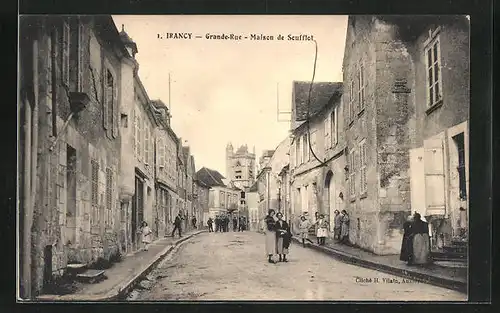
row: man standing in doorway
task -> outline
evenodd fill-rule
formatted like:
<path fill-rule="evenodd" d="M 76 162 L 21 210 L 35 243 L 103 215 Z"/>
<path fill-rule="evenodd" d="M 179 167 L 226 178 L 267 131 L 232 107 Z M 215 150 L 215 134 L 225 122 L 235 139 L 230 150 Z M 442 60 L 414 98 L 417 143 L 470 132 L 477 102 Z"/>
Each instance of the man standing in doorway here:
<path fill-rule="evenodd" d="M 181 233 L 181 229 L 182 217 L 180 212 L 179 212 L 175 219 L 174 224 L 174 228 L 172 232 L 172 237 L 176 236 L 175 235 L 175 231 L 178 230 L 179 237 L 182 237 Z"/>

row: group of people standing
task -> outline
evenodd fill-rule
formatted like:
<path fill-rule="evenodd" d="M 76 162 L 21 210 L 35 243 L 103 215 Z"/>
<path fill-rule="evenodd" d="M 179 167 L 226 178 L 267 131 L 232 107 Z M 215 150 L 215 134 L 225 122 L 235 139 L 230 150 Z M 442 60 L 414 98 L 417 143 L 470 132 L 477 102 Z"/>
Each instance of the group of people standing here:
<path fill-rule="evenodd" d="M 306 240 L 313 243 L 309 238 L 309 230 L 314 226 L 318 245 L 325 245 L 326 241 L 326 237 L 328 237 L 328 233 L 330 230 L 330 225 L 324 214 L 317 213 L 316 211 L 315 216 L 315 222 L 313 223 L 307 219 L 304 215 L 300 217 L 299 231 L 303 246 L 305 246 L 305 242 Z M 350 221 L 349 216 L 346 210 L 339 211 L 335 209 L 334 214 L 334 238 L 337 242 L 347 244 L 349 241 L 349 225 Z"/>
<path fill-rule="evenodd" d="M 213 225 L 214 223 L 216 227 L 215 232 L 229 232 L 229 225 L 231 220 L 228 214 L 222 214 L 220 215 L 216 215 L 215 220 L 210 217 L 207 222 L 208 227 L 210 232 L 214 232 Z M 246 230 L 246 216 L 233 216 L 232 223 L 233 231 L 242 231 Z"/>
<path fill-rule="evenodd" d="M 268 213 L 264 220 L 265 226 L 265 230 L 264 228 L 266 238 L 265 245 L 269 263 L 277 263 L 273 260 L 273 256 L 277 254 L 279 257 L 279 262 L 288 262 L 287 257 L 292 237 L 289 224 L 283 219 L 283 214 L 279 212 L 276 214 L 275 210 L 271 209 Z"/>
<path fill-rule="evenodd" d="M 403 225 L 403 229 L 404 231 L 400 256 L 400 260 L 407 262 L 408 265 L 412 265 L 416 264 L 423 265 L 431 263 L 430 250 L 430 246 L 429 227 L 427 222 L 422 220 L 420 213 L 415 212 L 413 216 L 412 215 L 408 216 L 407 220 Z"/>

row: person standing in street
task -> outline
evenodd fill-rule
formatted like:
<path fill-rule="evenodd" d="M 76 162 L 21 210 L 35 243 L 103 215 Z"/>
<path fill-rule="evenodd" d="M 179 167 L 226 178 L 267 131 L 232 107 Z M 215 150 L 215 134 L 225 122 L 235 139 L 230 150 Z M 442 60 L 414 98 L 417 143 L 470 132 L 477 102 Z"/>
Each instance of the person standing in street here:
<path fill-rule="evenodd" d="M 211 217 L 210 216 L 207 222 L 209 232 L 214 232 L 213 227 L 213 221 Z"/>
<path fill-rule="evenodd" d="M 319 240 L 319 245 L 325 245 L 326 238 L 328 234 L 328 227 L 329 227 L 328 223 L 325 219 L 324 214 L 320 214 L 319 216 L 319 220 L 317 222 L 317 237 Z"/>
<path fill-rule="evenodd" d="M 268 215 L 264 218 L 265 234 L 265 241 L 266 253 L 268 257 L 268 262 L 271 263 L 275 263 L 273 259 L 272 258 L 276 252 L 277 251 L 276 246 L 276 222 L 274 217 L 275 213 L 275 210 L 271 209 L 268 211 Z"/>
<path fill-rule="evenodd" d="M 413 216 L 412 230 L 413 238 L 413 264 L 425 265 L 431 263 L 430 251 L 430 247 L 429 228 L 428 223 L 421 220 L 421 215 L 416 212 Z"/>
<path fill-rule="evenodd" d="M 234 216 L 232 221 L 233 225 L 233 232 L 236 232 L 238 228 L 238 218 L 235 216 Z"/>
<path fill-rule="evenodd" d="M 238 222 L 238 232 L 243 231 L 243 218 L 244 217 L 240 216 Z"/>
<path fill-rule="evenodd" d="M 216 225 L 215 231 L 218 232 L 220 227 L 220 220 L 219 215 L 216 215 L 215 220 L 215 227 Z"/>
<path fill-rule="evenodd" d="M 151 242 L 152 241 L 151 238 L 152 231 L 150 227 L 148 225 L 146 221 L 143 221 L 140 230 L 140 232 L 142 236 L 143 249 L 144 251 L 148 251 L 148 246 Z"/>
<path fill-rule="evenodd" d="M 175 231 L 178 230 L 179 238 L 182 237 L 181 233 L 181 229 L 182 217 L 180 212 L 179 212 L 175 219 L 174 224 L 174 228 L 172 232 L 172 237 L 176 236 L 175 235 Z"/>
<path fill-rule="evenodd" d="M 404 230 L 401 249 L 400 256 L 400 260 L 403 261 L 407 262 L 408 265 L 411 265 L 413 260 L 413 235 L 412 226 L 413 216 L 411 215 L 407 217 L 407 219 L 403 225 L 403 230 Z"/>
<path fill-rule="evenodd" d="M 305 242 L 306 240 L 310 242 L 310 243 L 314 243 L 309 239 L 309 230 L 311 226 L 311 222 L 304 216 L 301 216 L 301 220 L 299 224 L 299 231 L 300 237 L 302 240 L 303 247 L 305 247 Z"/>
<path fill-rule="evenodd" d="M 195 216 L 193 216 L 192 221 L 192 225 L 194 229 L 197 229 L 197 220 Z"/>
<path fill-rule="evenodd" d="M 342 217 L 342 216 L 338 210 L 335 210 L 334 213 L 334 240 L 339 241 L 340 241 L 341 237 L 341 229 L 342 221 L 341 223 Z"/>
<path fill-rule="evenodd" d="M 289 226 L 287 222 L 283 220 L 283 214 L 279 212 L 276 216 L 278 220 L 277 220 L 275 225 L 276 233 L 276 251 L 279 256 L 279 262 L 288 262 L 286 256 L 288 253 L 288 249 L 291 239 L 289 235 L 290 231 Z"/>
<path fill-rule="evenodd" d="M 225 232 L 228 232 L 229 230 L 229 225 L 230 219 L 228 215 L 226 215 L 225 218 Z"/>
<path fill-rule="evenodd" d="M 349 229 L 350 221 L 349 216 L 346 210 L 342 210 L 341 212 L 342 216 L 341 221 L 341 243 L 346 244 L 349 242 Z"/>

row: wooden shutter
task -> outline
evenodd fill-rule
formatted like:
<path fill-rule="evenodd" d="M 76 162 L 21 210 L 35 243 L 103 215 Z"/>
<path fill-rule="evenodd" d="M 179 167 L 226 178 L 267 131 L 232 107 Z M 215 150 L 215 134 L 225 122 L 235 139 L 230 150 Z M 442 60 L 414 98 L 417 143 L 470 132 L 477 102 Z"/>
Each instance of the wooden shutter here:
<path fill-rule="evenodd" d="M 109 92 L 107 86 L 107 72 L 105 68 L 101 71 L 101 77 L 102 77 L 101 81 L 103 93 L 102 98 L 103 119 L 103 126 L 106 131 L 109 127 L 109 118 L 108 113 L 109 115 L 108 100 L 108 94 Z"/>
<path fill-rule="evenodd" d="M 78 29 L 77 30 L 78 39 L 77 40 L 78 47 L 77 48 L 77 56 L 78 54 L 77 61 L 78 65 L 77 66 L 77 91 L 82 92 L 83 90 L 83 79 L 84 65 L 83 60 L 84 42 L 83 38 L 84 34 L 83 23 L 79 20 L 77 24 Z"/>
<path fill-rule="evenodd" d="M 68 22 L 64 20 L 63 24 L 62 37 L 62 46 L 61 44 L 62 52 L 61 54 L 62 58 L 62 64 L 61 69 L 62 73 L 61 73 L 63 84 L 64 84 L 69 87 L 69 64 L 70 42 L 70 26 Z"/>
<path fill-rule="evenodd" d="M 332 134 L 330 132 L 330 115 L 328 115 L 325 120 L 324 123 L 324 143 L 325 151 L 332 146 L 330 144 L 331 142 L 331 136 Z"/>
<path fill-rule="evenodd" d="M 133 128 L 134 126 L 133 135 L 133 141 L 134 151 L 134 155 L 137 156 L 137 132 L 138 134 L 137 127 L 138 127 L 137 123 L 137 119 L 135 111 L 133 111 Z"/>
<path fill-rule="evenodd" d="M 410 190 L 411 207 L 412 211 L 418 211 L 425 214 L 426 202 L 426 192 L 424 161 L 424 148 L 409 149 L 410 167 Z"/>
<path fill-rule="evenodd" d="M 445 214 L 445 200 L 444 169 L 443 146 L 442 138 L 437 139 L 429 139 L 424 141 L 424 161 L 425 183 L 426 215 L 435 214 Z"/>
<path fill-rule="evenodd" d="M 318 155 L 317 148 L 317 130 L 313 130 L 311 133 L 310 139 L 311 141 L 311 145 L 312 149 L 316 155 Z M 312 155 L 312 154 L 309 150 L 309 159 L 314 158 Z"/>
<path fill-rule="evenodd" d="M 119 134 L 119 128 L 120 118 L 118 96 L 116 80 L 113 80 L 113 86 L 112 91 L 113 95 L 112 99 L 113 111 L 114 116 L 113 117 L 112 134 L 113 138 L 117 138 Z"/>
<path fill-rule="evenodd" d="M 149 163 L 149 128 L 148 126 L 145 122 L 144 129 L 144 159 L 145 163 Z"/>
<path fill-rule="evenodd" d="M 336 145 L 338 141 L 338 106 L 334 108 L 334 109 L 331 116 L 330 117 L 331 133 L 331 137 L 333 145 Z"/>

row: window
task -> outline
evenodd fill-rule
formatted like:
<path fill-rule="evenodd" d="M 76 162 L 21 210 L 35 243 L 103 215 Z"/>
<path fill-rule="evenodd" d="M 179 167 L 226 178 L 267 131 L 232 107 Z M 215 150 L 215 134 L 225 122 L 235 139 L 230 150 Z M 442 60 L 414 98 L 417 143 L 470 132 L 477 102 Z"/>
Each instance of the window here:
<path fill-rule="evenodd" d="M 358 94 L 358 98 L 359 104 L 358 102 L 358 107 L 359 113 L 363 111 L 365 107 L 365 79 L 364 66 L 363 62 L 359 65 L 358 80 L 359 85 Z"/>
<path fill-rule="evenodd" d="M 301 144 L 301 138 L 299 137 L 297 138 L 296 147 L 296 166 L 298 166 L 302 163 Z"/>
<path fill-rule="evenodd" d="M 457 168 L 459 181 L 459 197 L 462 201 L 467 199 L 466 176 L 465 155 L 464 137 L 464 133 L 461 133 L 453 137 L 453 139 L 456 145 L 458 154 L 458 164 Z"/>
<path fill-rule="evenodd" d="M 366 141 L 362 140 L 359 145 L 359 149 L 360 167 L 360 194 L 364 194 L 367 190 L 367 186 L 366 161 Z"/>
<path fill-rule="evenodd" d="M 141 143 L 142 131 L 142 123 L 140 118 L 138 116 L 137 119 L 137 126 L 136 131 L 137 149 L 137 155 L 139 160 L 142 160 L 142 147 Z"/>
<path fill-rule="evenodd" d="M 225 208 L 226 199 L 224 198 L 226 197 L 225 192 L 221 191 L 220 195 L 221 197 L 221 201 L 220 201 L 222 209 L 223 208 Z"/>
<path fill-rule="evenodd" d="M 310 143 L 312 147 L 312 151 L 317 151 L 316 148 L 316 131 L 312 131 L 310 135 Z M 307 160 L 308 162 L 311 158 L 312 153 L 311 150 L 308 149 L 308 158 Z"/>
<path fill-rule="evenodd" d="M 106 129 L 109 127 L 113 127 L 114 119 L 114 103 L 115 99 L 114 88 L 114 79 L 112 74 L 109 69 L 106 72 L 105 96 L 105 108 L 103 109 L 107 110 L 107 121 L 105 121 Z"/>
<path fill-rule="evenodd" d="M 144 160 L 145 164 L 149 164 L 150 159 L 148 158 L 150 157 L 149 154 L 150 153 L 149 148 L 150 133 L 149 132 L 149 124 L 148 126 L 145 122 L 144 129 Z"/>
<path fill-rule="evenodd" d="M 354 197 L 356 193 L 355 184 L 355 180 L 356 170 L 355 165 L 356 167 L 355 160 L 355 151 L 353 150 L 349 155 L 349 193 L 351 197 Z"/>
<path fill-rule="evenodd" d="M 425 51 L 426 56 L 427 74 L 427 99 L 428 107 L 432 107 L 440 102 L 442 98 L 441 89 L 441 77 L 440 44 L 439 37 L 434 37 L 436 38 L 432 39 Z"/>
<path fill-rule="evenodd" d="M 112 202 L 113 204 L 112 195 L 112 185 L 113 181 L 112 172 L 110 168 L 107 168 L 106 171 L 106 216 L 105 221 L 106 225 L 111 226 L 112 224 L 112 216 L 113 218 L 112 211 Z"/>
<path fill-rule="evenodd" d="M 305 134 L 303 137 L 303 156 L 301 161 L 302 161 L 301 163 L 307 162 L 309 158 L 308 154 L 309 154 L 308 138 L 308 134 Z"/>
<path fill-rule="evenodd" d="M 52 71 L 54 67 L 53 66 L 53 58 L 52 39 L 52 31 L 47 38 L 47 74 L 46 78 L 47 82 L 47 95 L 50 99 L 52 96 Z"/>
<path fill-rule="evenodd" d="M 77 91 L 82 93 L 83 89 L 83 77 L 84 65 L 83 61 L 84 41 L 84 30 L 83 25 L 80 20 L 79 22 L 78 20 L 77 28 L 78 28 L 76 32 L 77 34 Z"/>
<path fill-rule="evenodd" d="M 331 139 L 332 146 L 334 146 L 337 144 L 338 140 L 338 136 L 337 109 L 339 107 L 335 107 L 330 116 L 331 137 Z"/>
<path fill-rule="evenodd" d="M 138 139 L 137 141 L 138 135 L 138 124 L 137 115 L 135 111 L 133 113 L 133 120 L 134 132 L 132 138 L 133 136 L 134 154 L 137 157 L 138 152 L 137 154 L 138 148 L 137 150 Z"/>
<path fill-rule="evenodd" d="M 165 145 L 162 138 L 159 138 L 158 143 L 158 147 L 159 154 L 158 152 L 159 159 L 158 161 L 160 168 L 165 166 Z"/>
<path fill-rule="evenodd" d="M 354 80 L 352 80 L 350 81 L 349 96 L 348 115 L 348 117 L 349 123 L 353 121 L 355 112 L 354 95 Z"/>
<path fill-rule="evenodd" d="M 331 136 L 330 129 L 330 115 L 328 115 L 324 121 L 324 136 L 325 138 L 324 143 L 325 147 L 325 151 L 329 149 L 331 147 L 331 143 L 330 136 Z"/>
<path fill-rule="evenodd" d="M 91 162 L 91 193 L 92 215 L 92 225 L 98 224 L 97 223 L 99 218 L 98 213 L 98 183 L 99 165 L 97 161 L 93 160 Z"/>
<path fill-rule="evenodd" d="M 62 59 L 61 73 L 62 79 L 63 84 L 69 87 L 69 81 L 70 57 L 69 59 L 70 53 L 70 26 L 68 22 L 64 20 L 63 24 L 62 35 L 62 43 L 61 47 L 62 51 L 61 53 Z"/>

